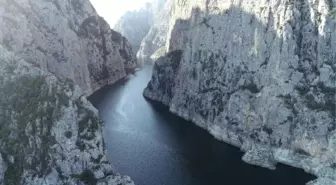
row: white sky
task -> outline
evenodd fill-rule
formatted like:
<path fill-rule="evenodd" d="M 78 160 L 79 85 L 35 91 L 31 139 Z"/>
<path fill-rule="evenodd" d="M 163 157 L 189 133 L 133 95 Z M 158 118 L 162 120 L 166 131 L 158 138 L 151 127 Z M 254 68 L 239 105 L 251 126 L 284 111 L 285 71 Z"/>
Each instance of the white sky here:
<path fill-rule="evenodd" d="M 112 29 L 118 20 L 125 12 L 129 10 L 133 10 L 137 9 L 141 7 L 146 3 L 144 2 L 148 2 L 151 0 L 90 0 L 100 16 L 104 17 L 104 18 L 110 25 Z"/>

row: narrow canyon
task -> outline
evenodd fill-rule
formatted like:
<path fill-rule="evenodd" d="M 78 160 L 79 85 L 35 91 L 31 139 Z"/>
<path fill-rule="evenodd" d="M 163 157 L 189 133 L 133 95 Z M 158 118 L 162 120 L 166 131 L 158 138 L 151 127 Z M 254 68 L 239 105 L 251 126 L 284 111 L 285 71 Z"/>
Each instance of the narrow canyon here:
<path fill-rule="evenodd" d="M 336 0 L 152 0 L 135 10 L 125 12 L 113 26 L 91 5 L 96 0 L 0 0 L 0 185 L 164 185 L 251 184 L 336 185 Z M 118 1 L 113 5 L 118 8 Z"/>

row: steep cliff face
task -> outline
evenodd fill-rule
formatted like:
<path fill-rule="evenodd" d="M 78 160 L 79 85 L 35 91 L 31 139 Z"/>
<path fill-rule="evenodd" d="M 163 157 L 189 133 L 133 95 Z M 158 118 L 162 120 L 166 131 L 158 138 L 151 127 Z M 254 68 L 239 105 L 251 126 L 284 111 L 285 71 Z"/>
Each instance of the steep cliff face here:
<path fill-rule="evenodd" d="M 28 62 L 63 79 L 69 78 L 81 87 L 87 94 L 92 92 L 107 84 L 112 83 L 125 76 L 125 67 L 134 67 L 136 60 L 130 45 L 125 38 L 118 33 L 110 29 L 109 25 L 98 15 L 88 0 L 83 1 L 77 0 L 4 0 L 0 2 L 0 23 L 1 27 L 0 36 L 0 43 L 9 50 L 15 52 Z"/>
<path fill-rule="evenodd" d="M 335 97 L 336 87 L 335 83 L 336 57 L 336 21 L 331 19 L 331 11 L 336 5 L 336 1 L 312 0 L 293 1 L 289 0 L 239 0 L 235 1 L 223 0 L 202 0 L 196 1 L 174 0 L 166 46 L 170 53 L 156 61 L 152 79 L 143 94 L 149 98 L 160 101 L 169 106 L 171 111 L 193 122 L 207 130 L 217 138 L 241 148 L 246 153 L 242 160 L 250 163 L 274 169 L 277 162 L 285 163 L 305 170 L 318 176 L 320 180 L 312 183 L 328 184 L 336 179 L 336 146 Z"/>
<path fill-rule="evenodd" d="M 141 65 L 148 63 L 151 64 L 155 60 L 166 53 L 165 47 L 167 35 L 169 28 L 170 14 L 173 0 L 160 0 L 156 2 L 156 6 L 153 9 L 153 22 L 149 31 L 147 35 L 143 39 L 140 46 L 139 50 L 137 54 L 138 62 Z"/>
<path fill-rule="evenodd" d="M 60 80 L 50 73 L 41 70 L 0 46 L 0 169 L 0 184 L 25 184 L 30 185 L 55 184 L 70 184 L 74 185 L 97 184 L 101 185 L 112 184 L 133 184 L 129 177 L 122 177 L 114 172 L 107 159 L 101 128 L 101 123 L 98 117 L 98 112 L 86 99 L 81 89 L 70 81 Z"/>
<path fill-rule="evenodd" d="M 136 54 L 139 50 L 142 39 L 146 36 L 152 24 L 153 15 L 152 8 L 152 4 L 148 3 L 144 7 L 139 10 L 126 12 L 118 21 L 114 27 L 114 30 L 118 31 L 128 39 L 132 46 L 134 54 Z"/>
<path fill-rule="evenodd" d="M 71 0 L 1 0 L 0 5 L 0 147 L 0 184 L 9 184 L 13 185 L 24 184 L 30 185 L 61 184 L 83 185 L 88 184 L 104 185 L 109 184 L 133 184 L 129 177 L 122 177 L 114 172 L 106 157 L 106 151 L 97 110 L 86 100 L 85 96 L 107 84 L 112 83 L 126 75 L 125 69 L 134 68 L 136 60 L 129 43 L 121 34 L 110 29 L 109 25 L 96 13 L 89 1 Z"/>

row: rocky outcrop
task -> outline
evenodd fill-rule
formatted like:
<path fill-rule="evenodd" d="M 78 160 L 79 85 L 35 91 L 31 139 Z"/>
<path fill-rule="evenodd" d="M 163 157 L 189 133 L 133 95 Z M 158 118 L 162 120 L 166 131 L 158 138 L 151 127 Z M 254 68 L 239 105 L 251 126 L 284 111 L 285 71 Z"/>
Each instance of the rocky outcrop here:
<path fill-rule="evenodd" d="M 81 89 L 68 80 L 61 80 L 50 73 L 43 71 L 7 50 L 0 45 L 0 149 L 0 184 L 20 184 L 31 185 L 60 184 L 83 185 L 87 184 L 108 185 L 133 184 L 129 177 L 123 177 L 115 173 L 107 160 L 106 151 L 101 129 L 101 123 L 98 117 L 98 112 L 86 99 Z"/>
<path fill-rule="evenodd" d="M 336 180 L 336 146 L 335 97 L 336 87 L 335 83 L 336 57 L 336 21 L 331 19 L 331 11 L 336 5 L 336 1 L 312 0 L 293 1 L 289 0 L 240 0 L 236 1 L 222 0 L 204 0 L 196 1 L 174 0 L 166 46 L 169 53 L 156 61 L 152 78 L 144 92 L 144 96 L 167 104 L 171 111 L 207 130 L 217 138 L 240 148 L 246 152 L 243 161 L 273 169 L 278 161 L 299 168 L 322 178 L 310 184 L 326 184 Z"/>
<path fill-rule="evenodd" d="M 172 6 L 173 0 L 160 0 L 162 1 L 157 1 L 156 8 L 153 8 L 154 15 L 153 18 L 153 22 L 151 27 L 148 33 L 143 39 L 140 46 L 139 50 L 137 54 L 138 62 L 140 65 L 147 64 L 152 64 L 154 60 L 155 60 L 166 53 L 166 49 L 165 47 L 167 34 L 169 29 L 170 14 Z"/>
<path fill-rule="evenodd" d="M 96 12 L 88 0 L 83 1 L 77 0 L 4 0 L 0 2 L 0 23 L 1 27 L 0 36 L 0 43 L 9 50 L 14 52 L 33 65 L 50 72 L 63 79 L 71 79 L 85 91 L 85 94 L 89 94 L 107 84 L 113 83 L 126 75 L 124 67 L 135 67 L 136 59 L 127 40 L 118 33 L 110 29 L 109 25 Z"/>
<path fill-rule="evenodd" d="M 138 51 L 142 40 L 147 34 L 152 24 L 153 15 L 152 8 L 152 4 L 148 3 L 145 6 L 139 10 L 131 11 L 126 12 L 118 21 L 114 27 L 114 31 L 115 30 L 119 32 L 127 38 L 131 44 L 133 49 L 133 50 L 135 56 Z"/>

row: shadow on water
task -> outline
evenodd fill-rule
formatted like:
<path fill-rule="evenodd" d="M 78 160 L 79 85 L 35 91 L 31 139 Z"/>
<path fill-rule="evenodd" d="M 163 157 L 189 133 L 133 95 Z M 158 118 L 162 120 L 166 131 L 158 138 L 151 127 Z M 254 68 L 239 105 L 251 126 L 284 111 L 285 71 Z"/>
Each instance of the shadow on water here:
<path fill-rule="evenodd" d="M 263 184 L 282 185 L 298 185 L 303 184 L 315 178 L 313 176 L 305 173 L 302 170 L 279 164 L 277 170 L 273 171 L 244 163 L 241 159 L 243 154 L 239 149 L 215 139 L 206 131 L 187 121 L 169 112 L 168 108 L 156 102 L 147 100 L 142 96 L 142 90 L 146 86 L 151 74 L 150 67 L 136 73 L 136 77 L 131 77 L 114 85 L 104 88 L 92 95 L 89 99 L 98 109 L 104 122 L 104 136 L 110 160 L 120 173 L 130 175 L 137 185 L 197 185 L 220 184 L 238 185 L 253 184 L 259 185 Z"/>

